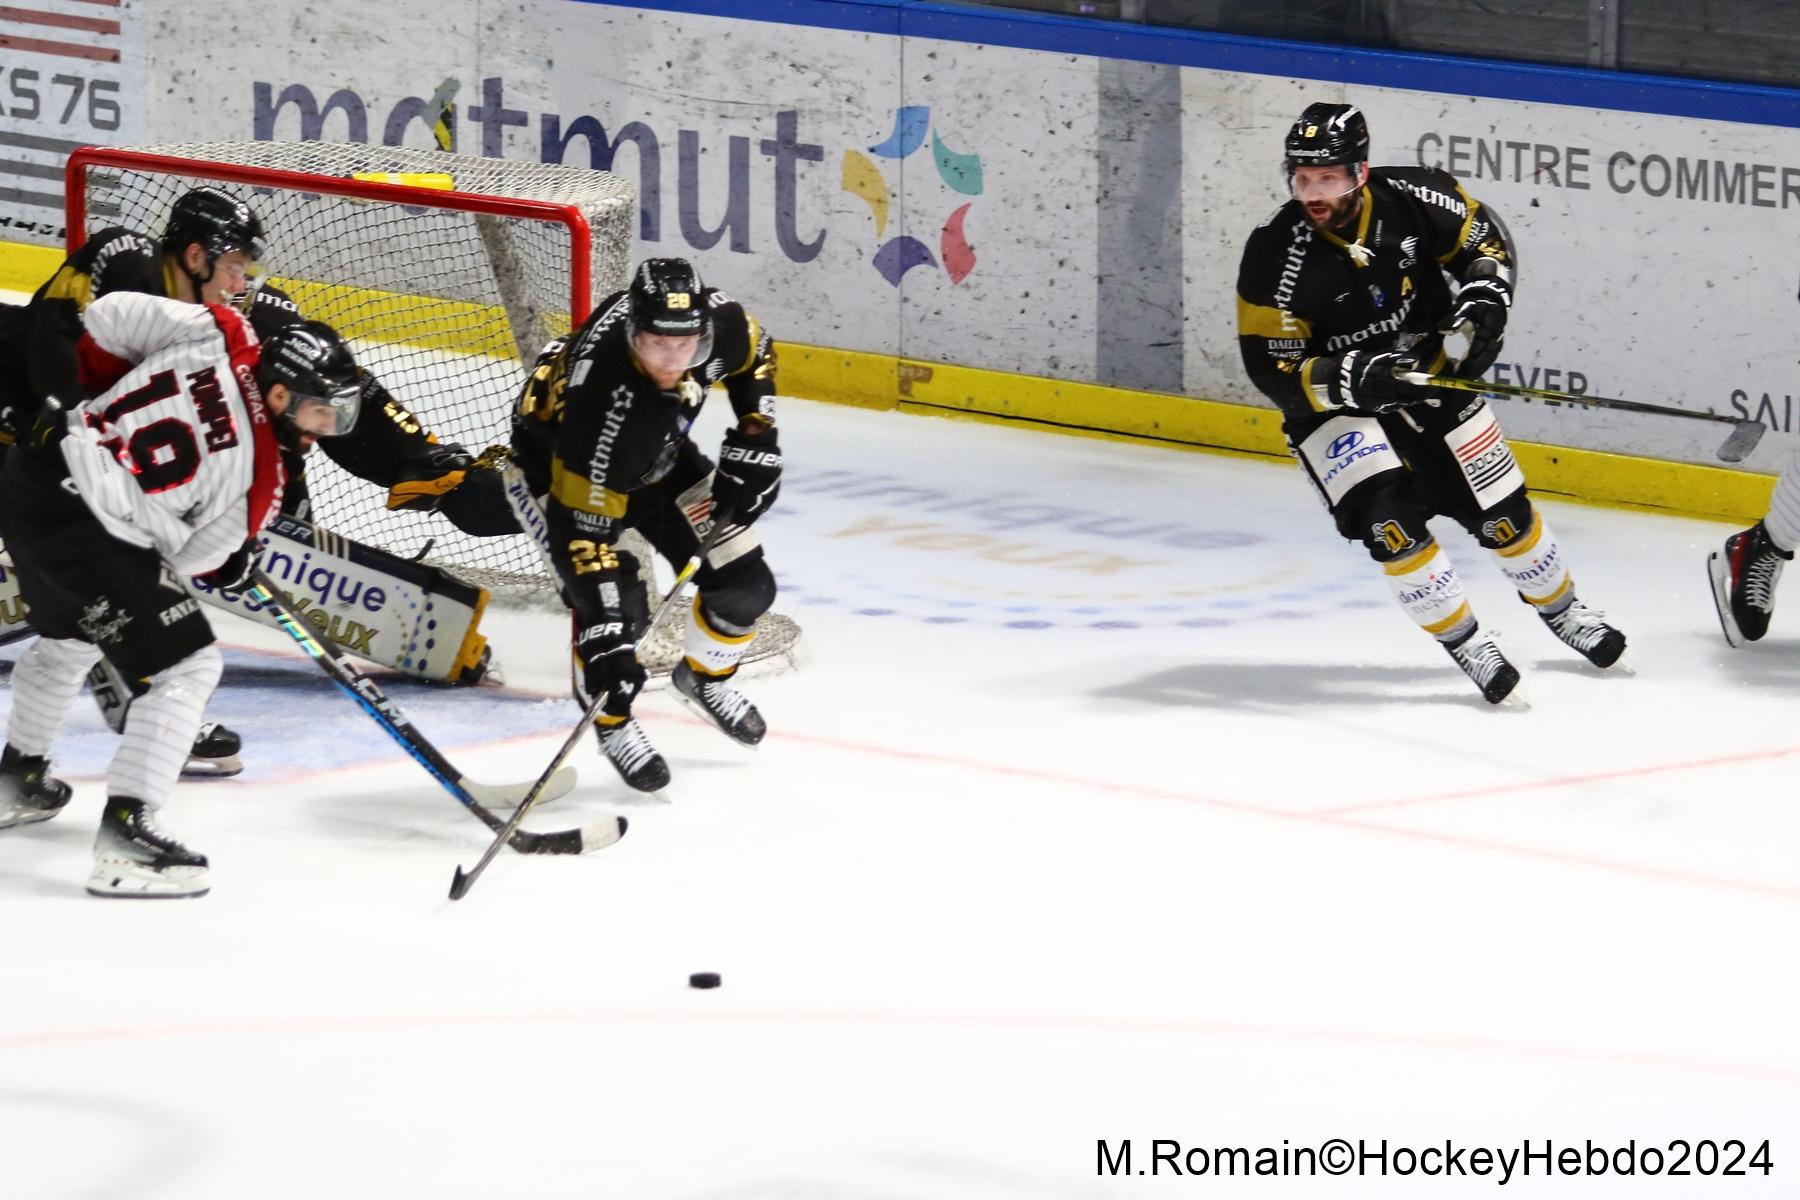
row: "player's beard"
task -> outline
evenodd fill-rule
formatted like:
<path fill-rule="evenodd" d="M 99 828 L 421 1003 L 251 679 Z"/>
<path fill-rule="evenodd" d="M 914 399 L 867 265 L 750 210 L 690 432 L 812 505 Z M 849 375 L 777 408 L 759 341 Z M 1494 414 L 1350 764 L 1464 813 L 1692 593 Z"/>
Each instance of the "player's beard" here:
<path fill-rule="evenodd" d="M 1315 227 L 1325 231 L 1338 232 L 1351 226 L 1358 215 L 1361 195 L 1361 188 L 1346 193 L 1331 202 L 1309 202 L 1304 205 L 1306 214 Z"/>

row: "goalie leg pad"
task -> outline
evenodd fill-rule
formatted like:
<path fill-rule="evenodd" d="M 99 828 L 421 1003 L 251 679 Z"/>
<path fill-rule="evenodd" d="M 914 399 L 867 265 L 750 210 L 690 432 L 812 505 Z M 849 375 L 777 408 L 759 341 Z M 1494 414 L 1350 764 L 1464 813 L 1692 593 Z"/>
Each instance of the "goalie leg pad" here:
<path fill-rule="evenodd" d="M 477 628 L 489 593 L 428 564 L 403 559 L 290 517 L 278 518 L 266 535 L 262 566 L 286 595 L 293 611 L 344 653 L 369 662 L 395 667 L 418 677 L 454 683 L 482 668 L 486 640 Z M 279 623 L 245 593 L 218 590 L 192 580 L 189 588 L 199 599 L 273 627 Z"/>

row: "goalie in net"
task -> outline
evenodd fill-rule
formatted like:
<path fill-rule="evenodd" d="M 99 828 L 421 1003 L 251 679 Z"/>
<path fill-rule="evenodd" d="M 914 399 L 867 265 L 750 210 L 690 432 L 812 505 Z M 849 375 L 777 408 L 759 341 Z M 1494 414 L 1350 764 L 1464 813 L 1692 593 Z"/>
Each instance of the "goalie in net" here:
<path fill-rule="evenodd" d="M 775 420 L 774 343 L 739 303 L 704 285 L 685 259 L 648 259 L 639 266 L 628 289 L 608 297 L 570 338 L 554 341 L 541 353 L 518 403 L 513 432 L 514 466 L 508 488 L 523 527 L 536 532 L 573 617 L 574 692 L 585 709 L 604 693 L 596 731 L 603 752 L 631 788 L 654 792 L 669 782 L 669 768 L 632 717 L 632 703 L 647 678 L 637 650 L 652 606 L 634 554 L 618 544 L 626 530 L 636 530 L 671 565 L 688 562 L 718 519 L 727 523 L 695 575 L 698 591 L 671 684 L 680 699 L 732 739 L 753 746 L 765 736 L 764 718 L 730 683 L 757 624 L 773 603 L 777 587 L 753 525 L 778 497 L 782 465 Z M 723 383 L 736 419 L 724 434 L 718 468 L 687 436 L 713 383 Z"/>

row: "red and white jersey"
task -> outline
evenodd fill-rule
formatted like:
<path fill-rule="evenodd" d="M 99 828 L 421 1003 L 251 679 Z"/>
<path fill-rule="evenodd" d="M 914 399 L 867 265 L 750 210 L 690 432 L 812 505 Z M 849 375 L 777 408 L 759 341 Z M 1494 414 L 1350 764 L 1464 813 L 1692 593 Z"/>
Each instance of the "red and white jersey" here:
<path fill-rule="evenodd" d="M 105 391 L 70 412 L 62 450 L 74 484 L 91 511 L 112 536 L 130 544 L 156 548 L 178 575 L 211 571 L 277 513 L 285 478 L 272 422 L 254 378 L 260 349 L 245 318 L 226 306 L 201 306 L 138 293 L 114 293 L 95 300 L 83 314 L 85 331 L 78 351 L 85 379 L 114 379 Z"/>

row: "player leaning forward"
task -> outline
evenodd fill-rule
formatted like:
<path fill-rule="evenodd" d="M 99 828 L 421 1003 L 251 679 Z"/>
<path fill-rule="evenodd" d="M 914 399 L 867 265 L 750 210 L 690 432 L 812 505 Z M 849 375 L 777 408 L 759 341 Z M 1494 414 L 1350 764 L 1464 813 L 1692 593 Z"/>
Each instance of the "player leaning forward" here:
<path fill-rule="evenodd" d="M 1438 393 L 1396 378 L 1397 370 L 1480 376 L 1498 354 L 1511 302 L 1514 258 L 1509 236 L 1497 218 L 1440 169 L 1368 167 L 1369 136 L 1364 117 L 1351 105 L 1309 105 L 1286 137 L 1285 162 L 1293 197 L 1252 233 L 1243 256 L 1237 290 L 1240 350 L 1252 381 L 1282 409 L 1287 440 L 1321 493 L 1341 535 L 1364 543 L 1408 615 L 1441 643 L 1492 704 L 1507 698 L 1520 676 L 1476 620 L 1454 568 L 1426 525 L 1431 515 L 1451 516 L 1475 538 L 1558 638 L 1601 668 L 1614 665 L 1624 651 L 1625 637 L 1579 600 L 1557 541 L 1527 496 L 1523 477 L 1484 398 L 1460 392 Z M 1461 362 L 1446 360 L 1444 337 L 1459 328 L 1470 337 Z"/>
<path fill-rule="evenodd" d="M 631 716 L 631 704 L 646 679 L 634 648 L 647 623 L 650 605 L 632 554 L 615 548 L 618 536 L 634 528 L 669 562 L 685 566 L 719 514 L 728 523 L 694 577 L 698 589 L 682 659 L 671 680 L 682 700 L 740 743 L 757 744 L 766 732 L 761 714 L 728 682 L 775 595 L 775 582 L 752 524 L 777 498 L 781 468 L 774 415 L 774 345 L 755 319 L 722 292 L 704 288 L 692 266 L 681 259 L 650 259 L 640 264 L 627 291 L 610 296 L 570 338 L 545 349 L 524 392 L 514 423 L 514 455 L 543 510 L 544 546 L 574 617 L 577 697 L 587 704 L 604 691 L 608 697 L 596 724 L 602 750 L 631 787 L 652 792 L 669 782 L 668 767 Z M 725 431 L 718 471 L 687 435 L 715 381 L 724 385 L 736 422 Z"/>
<path fill-rule="evenodd" d="M 103 652 L 130 676 L 148 679 L 148 688 L 132 705 L 107 777 L 107 793 L 88 890 L 98 896 L 199 896 L 206 892 L 207 859 L 158 831 L 152 815 L 170 794 L 222 667 L 207 619 L 176 577 L 200 575 L 223 587 L 242 586 L 256 536 L 279 509 L 284 481 L 277 424 L 325 436 L 351 427 L 359 404 L 356 370 L 346 346 L 328 327 L 308 322 L 279 331 L 260 346 L 240 312 L 221 305 L 198 306 L 134 292 L 97 299 L 85 312 L 84 359 L 123 372 L 117 383 L 68 414 L 59 438 L 11 453 L 0 473 L 0 521 L 39 638 L 17 664 L 0 778 L 0 828 L 51 818 L 70 800 L 71 788 L 50 776 L 47 755 L 84 677 Z"/>

